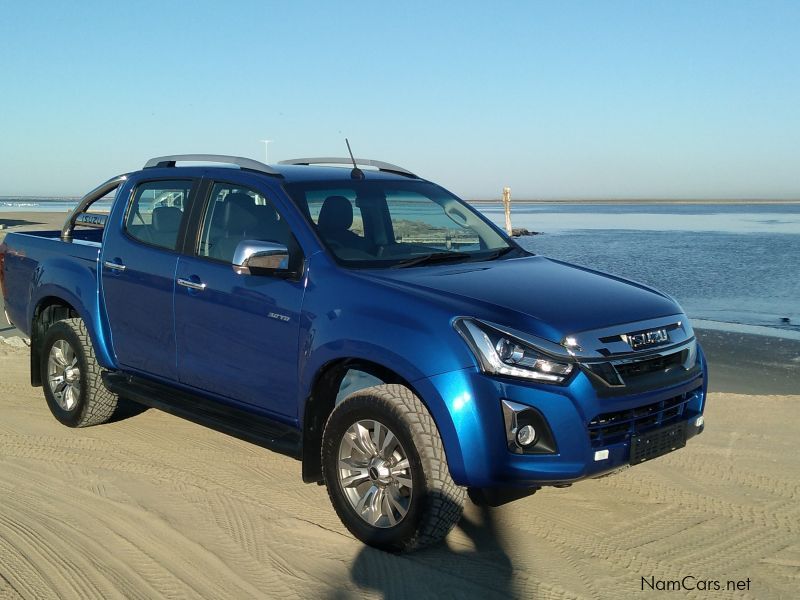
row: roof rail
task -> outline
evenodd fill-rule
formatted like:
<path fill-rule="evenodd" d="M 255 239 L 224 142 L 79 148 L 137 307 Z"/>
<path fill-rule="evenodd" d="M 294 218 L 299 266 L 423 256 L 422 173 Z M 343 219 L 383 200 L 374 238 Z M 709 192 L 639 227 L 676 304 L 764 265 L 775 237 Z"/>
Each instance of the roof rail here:
<path fill-rule="evenodd" d="M 392 172 L 413 177 L 418 177 L 413 173 L 406 169 L 396 165 L 378 160 L 358 158 L 353 159 L 346 157 L 317 157 L 313 158 L 302 158 L 283 160 L 277 164 L 297 165 L 334 164 L 353 165 L 353 160 L 357 164 L 375 167 L 382 171 Z"/>
<path fill-rule="evenodd" d="M 146 162 L 144 169 L 160 167 L 175 167 L 177 161 L 186 162 L 210 162 L 237 165 L 239 168 L 252 170 L 273 175 L 281 175 L 280 172 L 265 164 L 256 160 L 243 157 L 209 154 L 187 154 L 183 155 L 172 155 L 153 158 Z"/>

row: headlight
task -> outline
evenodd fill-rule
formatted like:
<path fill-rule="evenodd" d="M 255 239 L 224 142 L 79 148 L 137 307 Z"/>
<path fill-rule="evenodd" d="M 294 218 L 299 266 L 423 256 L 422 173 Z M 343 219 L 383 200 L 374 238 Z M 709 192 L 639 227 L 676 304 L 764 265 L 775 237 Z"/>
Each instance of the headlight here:
<path fill-rule="evenodd" d="M 559 384 L 564 382 L 573 369 L 573 364 L 557 361 L 523 341 L 504 332 L 495 329 L 483 323 L 468 319 L 459 319 L 453 325 L 466 341 L 477 358 L 483 372 L 493 374 Z"/>

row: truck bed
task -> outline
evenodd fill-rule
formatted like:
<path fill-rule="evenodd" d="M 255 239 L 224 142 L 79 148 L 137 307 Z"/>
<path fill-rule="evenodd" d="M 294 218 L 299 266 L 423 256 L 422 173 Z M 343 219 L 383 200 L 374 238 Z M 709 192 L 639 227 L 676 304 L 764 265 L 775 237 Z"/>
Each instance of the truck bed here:
<path fill-rule="evenodd" d="M 98 230 L 76 231 L 72 242 L 61 242 L 59 230 L 49 230 L 20 233 L 10 232 L 0 246 L 0 286 L 2 290 L 3 307 L 11 323 L 26 335 L 30 335 L 31 318 L 36 304 L 50 293 L 65 292 L 71 297 L 81 298 L 81 305 L 89 307 L 97 306 L 97 262 L 101 247 L 102 231 Z"/>

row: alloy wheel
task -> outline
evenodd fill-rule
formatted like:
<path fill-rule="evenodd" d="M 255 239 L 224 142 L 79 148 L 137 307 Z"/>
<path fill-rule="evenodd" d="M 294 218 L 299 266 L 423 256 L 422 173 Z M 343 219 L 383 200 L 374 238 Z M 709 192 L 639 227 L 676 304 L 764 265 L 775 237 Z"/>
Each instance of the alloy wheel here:
<path fill-rule="evenodd" d="M 48 382 L 53 396 L 60 407 L 66 411 L 70 411 L 77 406 L 81 393 L 81 376 L 77 355 L 72 347 L 66 340 L 60 339 L 55 342 L 51 348 L 48 358 Z"/>
<path fill-rule="evenodd" d="M 408 512 L 413 493 L 413 479 L 407 454 L 398 439 L 388 427 L 375 420 L 361 420 L 351 425 L 344 434 L 339 446 L 339 483 L 352 508 L 366 523 L 379 528 L 393 527 L 402 521 Z"/>

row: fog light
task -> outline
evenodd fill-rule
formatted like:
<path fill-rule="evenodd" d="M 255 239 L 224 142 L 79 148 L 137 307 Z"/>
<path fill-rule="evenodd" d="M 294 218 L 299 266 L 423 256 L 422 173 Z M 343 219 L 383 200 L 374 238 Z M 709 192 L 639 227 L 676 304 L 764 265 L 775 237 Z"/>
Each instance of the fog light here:
<path fill-rule="evenodd" d="M 697 418 L 695 422 L 695 426 L 698 428 L 702 427 L 704 424 L 704 416 L 700 415 L 702 416 L 697 417 Z"/>
<path fill-rule="evenodd" d="M 598 461 L 607 460 L 609 457 L 609 450 L 607 449 L 603 449 L 605 450 L 600 450 L 595 452 L 594 457 L 594 461 Z"/>
<path fill-rule="evenodd" d="M 527 446 L 531 444 L 535 441 L 536 437 L 536 432 L 534 428 L 530 425 L 525 425 L 518 430 L 516 437 L 517 443 L 521 446 Z"/>

